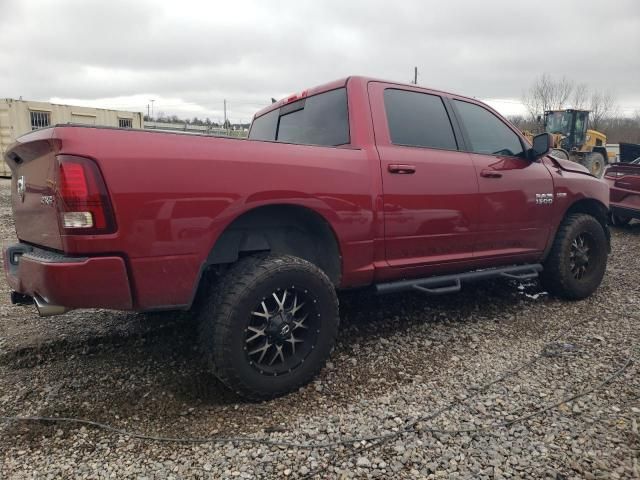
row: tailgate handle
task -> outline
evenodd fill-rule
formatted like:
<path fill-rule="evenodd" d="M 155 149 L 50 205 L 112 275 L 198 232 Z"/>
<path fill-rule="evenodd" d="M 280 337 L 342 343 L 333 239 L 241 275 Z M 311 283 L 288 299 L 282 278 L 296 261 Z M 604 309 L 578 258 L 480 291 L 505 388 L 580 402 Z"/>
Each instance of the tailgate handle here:
<path fill-rule="evenodd" d="M 500 178 L 502 177 L 502 173 L 489 169 L 484 169 L 480 171 L 480 176 L 487 178 Z"/>
<path fill-rule="evenodd" d="M 415 165 L 401 164 L 389 164 L 388 166 L 388 170 L 390 173 L 401 174 L 411 174 L 415 173 L 416 169 Z"/>

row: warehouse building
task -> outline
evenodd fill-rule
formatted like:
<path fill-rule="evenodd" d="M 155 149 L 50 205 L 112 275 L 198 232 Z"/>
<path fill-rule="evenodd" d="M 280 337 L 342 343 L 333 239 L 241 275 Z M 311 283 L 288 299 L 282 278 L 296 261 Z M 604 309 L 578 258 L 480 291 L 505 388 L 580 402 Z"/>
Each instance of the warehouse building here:
<path fill-rule="evenodd" d="M 74 124 L 107 126 L 123 128 L 134 128 L 139 129 L 144 128 L 142 113 L 65 105 L 31 101 L 10 99 L 0 99 L 0 160 L 0 176 L 10 176 L 11 172 L 4 160 L 4 155 L 10 145 L 14 143 L 17 138 L 33 130 L 59 124 Z"/>

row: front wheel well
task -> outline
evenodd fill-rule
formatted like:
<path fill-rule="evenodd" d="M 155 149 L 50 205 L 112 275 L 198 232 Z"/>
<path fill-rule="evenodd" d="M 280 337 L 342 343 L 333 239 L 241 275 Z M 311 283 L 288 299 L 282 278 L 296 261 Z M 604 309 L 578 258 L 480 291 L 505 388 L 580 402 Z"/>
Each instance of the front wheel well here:
<path fill-rule="evenodd" d="M 598 200 L 592 199 L 582 199 L 571 205 L 565 213 L 565 217 L 575 213 L 582 213 L 592 215 L 601 223 L 606 226 L 608 210 L 606 206 Z"/>
<path fill-rule="evenodd" d="M 583 213 L 594 217 L 602 227 L 607 238 L 607 242 L 609 245 L 609 252 L 611 249 L 611 232 L 609 232 L 608 220 L 609 210 L 606 205 L 592 198 L 583 198 L 585 199 L 579 200 L 569 207 L 562 218 L 561 223 L 568 217 L 576 213 Z M 551 245 L 553 244 L 553 239 L 549 243 L 544 255 L 544 259 L 546 259 L 551 249 Z M 553 232 L 553 238 L 555 238 L 557 230 Z"/>
<path fill-rule="evenodd" d="M 318 213 L 308 208 L 292 205 L 271 205 L 256 208 L 241 215 L 227 227 L 217 240 L 206 260 L 207 267 L 221 267 L 233 263 L 243 256 L 260 252 L 269 252 L 279 255 L 292 255 L 311 262 L 323 271 L 336 287 L 341 281 L 341 259 L 338 241 L 328 222 Z"/>

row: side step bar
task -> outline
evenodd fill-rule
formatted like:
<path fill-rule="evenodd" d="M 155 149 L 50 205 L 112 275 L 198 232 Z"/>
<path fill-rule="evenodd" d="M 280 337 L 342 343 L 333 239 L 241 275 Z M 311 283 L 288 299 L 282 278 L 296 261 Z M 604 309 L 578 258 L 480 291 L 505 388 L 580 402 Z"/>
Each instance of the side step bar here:
<path fill-rule="evenodd" d="M 543 269 L 542 264 L 530 264 L 490 269 L 478 270 L 464 273 L 429 277 L 420 279 L 403 280 L 376 284 L 375 286 L 377 294 L 387 294 L 410 290 L 417 290 L 432 295 L 444 294 L 457 292 L 461 290 L 463 282 L 471 282 L 495 278 L 505 278 L 515 280 L 529 280 L 537 277 Z"/>

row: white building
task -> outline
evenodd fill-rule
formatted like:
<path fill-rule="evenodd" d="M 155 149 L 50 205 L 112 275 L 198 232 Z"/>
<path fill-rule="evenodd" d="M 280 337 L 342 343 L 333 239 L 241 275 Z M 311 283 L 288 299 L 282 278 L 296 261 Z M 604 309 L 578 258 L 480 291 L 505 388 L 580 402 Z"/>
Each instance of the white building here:
<path fill-rule="evenodd" d="M 4 154 L 17 138 L 33 130 L 59 124 L 79 124 L 143 129 L 144 125 L 142 113 L 65 105 L 61 105 L 42 102 L 8 99 L 0 99 L 0 176 L 10 176 L 11 172 L 4 160 Z"/>

